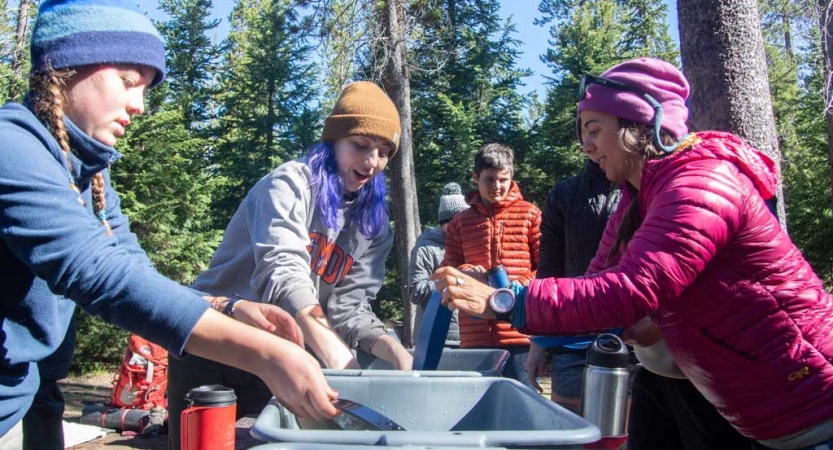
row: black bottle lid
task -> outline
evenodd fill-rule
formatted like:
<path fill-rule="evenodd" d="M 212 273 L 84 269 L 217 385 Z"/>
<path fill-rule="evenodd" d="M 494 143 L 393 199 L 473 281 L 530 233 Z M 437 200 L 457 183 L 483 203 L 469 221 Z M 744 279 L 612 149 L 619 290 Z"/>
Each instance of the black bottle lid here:
<path fill-rule="evenodd" d="M 597 366 L 612 368 L 627 368 L 629 363 L 629 350 L 623 341 L 617 335 L 609 333 L 602 333 L 596 337 L 588 349 L 587 356 L 587 364 Z"/>
<path fill-rule="evenodd" d="M 219 407 L 232 405 L 236 403 L 236 396 L 233 389 L 219 385 L 204 385 L 191 389 L 185 396 L 186 401 L 189 405 L 202 406 L 214 406 Z"/>

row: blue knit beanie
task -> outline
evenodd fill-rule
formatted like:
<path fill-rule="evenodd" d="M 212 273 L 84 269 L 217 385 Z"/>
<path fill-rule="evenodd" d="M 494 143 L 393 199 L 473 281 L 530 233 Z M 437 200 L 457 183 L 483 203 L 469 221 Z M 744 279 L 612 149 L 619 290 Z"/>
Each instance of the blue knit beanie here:
<path fill-rule="evenodd" d="M 101 64 L 138 64 L 156 69 L 157 73 L 150 87 L 157 86 L 165 77 L 165 51 L 162 38 L 149 19 L 129 0 L 46 0 L 41 4 L 31 39 L 32 73 Z"/>

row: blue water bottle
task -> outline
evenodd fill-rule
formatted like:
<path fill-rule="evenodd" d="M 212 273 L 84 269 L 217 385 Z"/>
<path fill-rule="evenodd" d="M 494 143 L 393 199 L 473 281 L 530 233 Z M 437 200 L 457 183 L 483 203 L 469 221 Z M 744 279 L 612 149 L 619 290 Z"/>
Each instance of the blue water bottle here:
<path fill-rule="evenodd" d="M 492 287 L 497 289 L 504 288 L 510 285 L 510 281 L 507 273 L 504 266 L 501 264 L 493 267 L 487 270 L 488 284 Z"/>

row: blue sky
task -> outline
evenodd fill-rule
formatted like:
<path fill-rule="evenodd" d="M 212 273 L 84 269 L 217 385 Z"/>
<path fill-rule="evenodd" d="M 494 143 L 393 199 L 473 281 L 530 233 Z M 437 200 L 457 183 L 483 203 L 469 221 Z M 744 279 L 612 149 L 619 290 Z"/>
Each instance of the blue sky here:
<path fill-rule="evenodd" d="M 522 68 L 530 68 L 533 72 L 533 76 L 526 79 L 527 91 L 538 90 L 539 98 L 543 96 L 545 76 L 549 71 L 545 64 L 541 62 L 540 55 L 544 53 L 548 45 L 547 41 L 548 35 L 546 29 L 533 24 L 534 18 L 538 16 L 537 6 L 540 0 L 501 0 L 501 14 L 505 17 L 511 16 L 518 32 L 517 37 L 523 44 L 521 48 L 522 54 L 517 65 Z M 228 31 L 227 18 L 234 4 L 234 0 L 214 0 L 214 12 L 213 16 L 222 20 L 218 30 L 218 36 L 224 36 Z M 676 1 L 670 0 L 663 0 L 668 7 L 668 15 L 669 29 L 673 39 L 679 43 L 676 10 Z M 158 0 L 138 0 L 140 9 L 147 11 L 150 17 L 159 20 L 166 18 L 158 9 Z"/>

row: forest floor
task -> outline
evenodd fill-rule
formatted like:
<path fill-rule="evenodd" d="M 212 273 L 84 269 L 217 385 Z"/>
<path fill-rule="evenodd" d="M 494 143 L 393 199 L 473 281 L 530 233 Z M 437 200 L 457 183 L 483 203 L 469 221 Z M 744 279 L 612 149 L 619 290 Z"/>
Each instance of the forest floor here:
<path fill-rule="evenodd" d="M 59 383 L 66 400 L 66 407 L 64 419 L 69 422 L 79 423 L 84 405 L 103 405 L 109 400 L 112 386 L 113 373 L 102 373 L 68 378 Z M 167 450 L 167 434 L 147 436 L 138 435 L 132 436 L 122 434 L 118 432 L 109 432 L 104 437 L 71 447 L 72 450 Z M 251 448 L 265 443 L 250 436 L 249 430 L 254 423 L 255 417 L 244 417 L 237 422 L 235 445 L 236 450 Z"/>
<path fill-rule="evenodd" d="M 66 399 L 66 409 L 64 417 L 67 422 L 79 423 L 84 405 L 103 405 L 109 398 L 113 373 L 101 373 L 67 378 L 60 383 L 62 391 Z M 147 436 L 125 436 L 117 432 L 111 432 L 101 438 L 71 447 L 72 450 L 167 450 L 167 435 Z M 254 423 L 255 417 L 244 417 L 237 422 L 236 445 L 235 450 L 248 449 L 265 443 L 250 436 L 249 430 Z M 550 381 L 549 376 L 545 376 L 540 379 L 545 398 L 549 398 Z"/>

